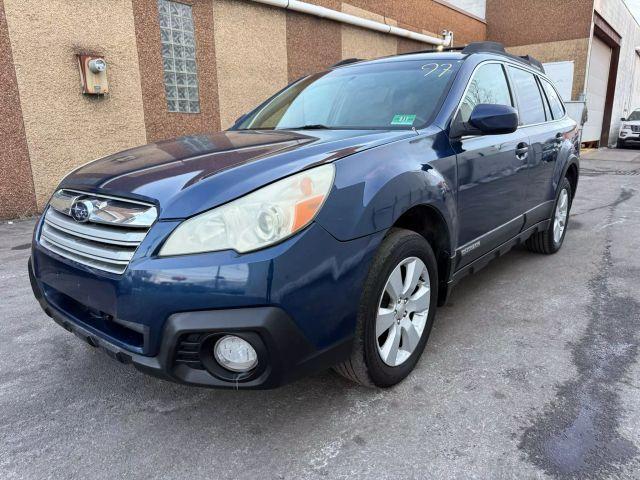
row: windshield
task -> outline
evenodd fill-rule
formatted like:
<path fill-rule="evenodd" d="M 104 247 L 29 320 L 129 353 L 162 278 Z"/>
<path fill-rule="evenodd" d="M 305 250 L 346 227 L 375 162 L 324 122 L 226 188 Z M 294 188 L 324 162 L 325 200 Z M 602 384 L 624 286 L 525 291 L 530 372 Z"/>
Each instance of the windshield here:
<path fill-rule="evenodd" d="M 640 121 L 640 110 L 636 110 L 630 114 L 628 118 L 629 121 Z"/>
<path fill-rule="evenodd" d="M 291 85 L 243 119 L 237 129 L 296 129 L 303 128 L 318 129 L 322 128 L 339 129 L 409 129 L 413 127 L 423 126 L 431 121 L 461 63 L 457 60 L 419 61 L 410 60 L 364 65 L 355 65 L 309 76 Z"/>

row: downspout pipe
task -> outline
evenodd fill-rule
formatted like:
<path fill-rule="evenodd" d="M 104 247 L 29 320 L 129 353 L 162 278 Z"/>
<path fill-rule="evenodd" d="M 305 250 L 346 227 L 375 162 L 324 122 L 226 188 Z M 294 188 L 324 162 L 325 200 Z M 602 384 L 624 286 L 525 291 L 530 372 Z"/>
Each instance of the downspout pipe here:
<path fill-rule="evenodd" d="M 451 46 L 452 33 L 448 31 L 443 32 L 445 38 L 439 38 L 426 35 L 372 20 L 341 12 L 324 7 L 297 0 L 252 0 L 254 2 L 294 11 L 351 25 L 362 28 L 393 35 L 432 45 L 446 47 Z"/>

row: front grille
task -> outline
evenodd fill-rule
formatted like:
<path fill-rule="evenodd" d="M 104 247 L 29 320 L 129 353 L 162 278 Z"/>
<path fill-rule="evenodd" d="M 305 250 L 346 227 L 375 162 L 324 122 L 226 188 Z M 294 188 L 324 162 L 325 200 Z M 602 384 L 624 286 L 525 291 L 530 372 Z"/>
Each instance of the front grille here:
<path fill-rule="evenodd" d="M 639 133 L 640 131 L 640 125 L 631 125 L 631 130 L 632 132 Z"/>
<path fill-rule="evenodd" d="M 115 198 L 67 190 L 60 190 L 54 195 L 46 212 L 39 240 L 41 245 L 51 251 L 65 258 L 87 266 L 117 274 L 121 274 L 125 271 L 137 248 L 145 237 L 149 228 L 157 217 L 155 206 L 119 198 Z M 78 203 L 83 203 L 82 221 L 76 221 L 72 208 Z"/>

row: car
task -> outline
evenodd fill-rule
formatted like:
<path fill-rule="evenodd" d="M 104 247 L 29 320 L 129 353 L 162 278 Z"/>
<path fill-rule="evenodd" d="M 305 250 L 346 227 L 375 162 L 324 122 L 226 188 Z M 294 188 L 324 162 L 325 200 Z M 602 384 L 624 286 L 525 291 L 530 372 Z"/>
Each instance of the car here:
<path fill-rule="evenodd" d="M 622 123 L 620 127 L 617 143 L 617 148 L 624 148 L 630 144 L 636 144 L 640 142 L 640 108 L 631 111 L 633 112 L 626 118 L 621 118 Z"/>
<path fill-rule="evenodd" d="M 180 137 L 135 148 L 83 165 L 66 176 L 55 191 L 34 231 L 29 271 L 33 291 L 45 312 L 64 328 L 118 360 L 152 375 L 184 384 L 235 389 L 273 388 L 331 367 L 349 379 L 373 387 L 387 388 L 403 380 L 416 367 L 432 328 L 437 307 L 443 305 L 455 284 L 520 243 L 541 254 L 553 254 L 562 247 L 579 175 L 579 137 L 576 123 L 568 117 L 559 94 L 536 59 L 511 55 L 499 44 L 481 41 L 459 49 L 410 53 L 366 61 L 353 60 L 297 80 L 242 117 L 225 132 Z"/>

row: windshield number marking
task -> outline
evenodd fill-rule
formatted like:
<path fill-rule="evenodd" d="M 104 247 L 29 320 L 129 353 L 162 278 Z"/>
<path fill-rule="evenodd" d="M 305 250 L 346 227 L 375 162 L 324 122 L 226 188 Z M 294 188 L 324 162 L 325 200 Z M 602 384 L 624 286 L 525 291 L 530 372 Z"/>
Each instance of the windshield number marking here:
<path fill-rule="evenodd" d="M 445 63 L 441 64 L 437 63 L 430 63 L 422 66 L 421 69 L 427 72 L 423 75 L 426 77 L 437 72 L 439 69 L 443 69 L 438 73 L 438 79 L 450 71 L 453 65 L 450 63 Z"/>
<path fill-rule="evenodd" d="M 433 73 L 434 72 L 439 68 L 439 64 L 435 63 L 429 63 L 431 64 L 426 64 L 421 67 L 421 68 L 423 71 L 429 68 L 431 69 L 424 75 L 426 77 Z"/>

